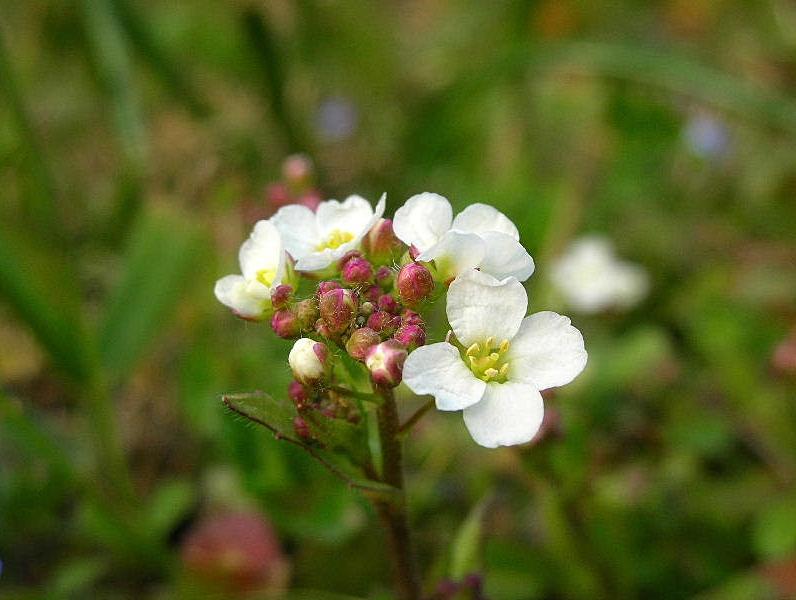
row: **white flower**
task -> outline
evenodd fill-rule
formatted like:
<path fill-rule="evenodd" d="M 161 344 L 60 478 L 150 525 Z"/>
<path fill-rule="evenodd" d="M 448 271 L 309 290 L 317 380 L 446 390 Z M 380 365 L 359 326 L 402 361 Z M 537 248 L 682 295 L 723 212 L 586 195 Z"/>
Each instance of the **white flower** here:
<path fill-rule="evenodd" d="M 432 193 L 421 193 L 410 198 L 395 214 L 393 225 L 396 236 L 406 244 L 414 246 L 420 253 L 416 260 L 427 262 L 434 260 L 438 272 L 443 280 L 450 280 L 473 268 L 477 268 L 499 279 L 511 276 L 523 282 L 534 272 L 534 261 L 519 242 L 519 233 L 515 225 L 503 214 L 493 207 L 479 203 L 469 205 L 453 219 L 451 203 L 442 196 Z"/>
<path fill-rule="evenodd" d="M 215 294 L 218 300 L 230 308 L 240 317 L 252 320 L 261 320 L 271 307 L 271 290 L 282 282 L 285 272 L 285 255 L 280 234 L 271 221 L 262 220 L 257 222 L 249 238 L 241 246 L 239 252 L 239 262 L 242 275 L 229 275 L 217 280 L 215 287 Z"/>
<path fill-rule="evenodd" d="M 288 360 L 290 366 L 296 379 L 306 384 L 319 380 L 325 375 L 325 365 L 327 357 L 327 349 L 324 344 L 309 338 L 300 338 L 294 344 L 289 353 Z"/>
<path fill-rule="evenodd" d="M 361 197 L 354 195 L 341 202 L 333 200 L 321 202 L 315 213 L 305 206 L 295 204 L 282 207 L 271 219 L 281 233 L 286 249 L 296 261 L 296 269 L 302 271 L 314 271 L 321 270 L 338 260 L 347 252 L 358 247 L 363 237 L 382 216 L 385 206 L 385 194 L 381 197 L 374 211 L 369 202 Z"/>
<path fill-rule="evenodd" d="M 588 236 L 575 241 L 561 258 L 553 263 L 551 271 L 551 280 L 569 305 L 575 310 L 587 313 L 599 312 L 611 308 L 627 309 L 638 303 L 648 292 L 649 282 L 646 272 L 639 266 L 621 261 L 616 257 L 610 239 L 598 236 Z"/>
<path fill-rule="evenodd" d="M 481 272 L 472 270 L 461 275 L 450 285 L 447 302 L 448 319 L 462 350 L 447 341 L 420 347 L 410 354 L 404 365 L 403 380 L 416 394 L 433 394 L 439 410 L 463 410 L 465 424 L 475 441 L 485 447 L 521 444 L 531 440 L 541 425 L 543 414 L 541 390 L 566 384 L 582 371 L 588 359 L 582 336 L 568 318 L 552 312 L 541 312 L 525 317 L 527 298 L 524 288 L 515 277 L 508 277 L 501 281 Z"/>

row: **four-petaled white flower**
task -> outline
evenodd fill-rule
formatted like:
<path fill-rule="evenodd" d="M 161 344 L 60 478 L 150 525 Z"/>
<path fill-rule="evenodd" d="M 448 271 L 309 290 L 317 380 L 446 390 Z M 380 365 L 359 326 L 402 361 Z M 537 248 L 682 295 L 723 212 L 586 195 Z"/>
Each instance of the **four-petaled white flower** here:
<path fill-rule="evenodd" d="M 649 286 L 648 274 L 639 266 L 622 261 L 615 256 L 613 246 L 609 239 L 599 236 L 593 235 L 584 237 L 574 242 L 562 257 L 552 264 L 551 279 L 556 288 L 561 292 L 565 300 L 574 310 L 586 313 L 594 313 L 613 308 L 627 309 L 639 302 L 647 293 Z"/>
<path fill-rule="evenodd" d="M 405 243 L 416 248 L 420 253 L 417 257 L 417 261 L 434 261 L 439 276 L 445 281 L 450 280 L 471 269 L 477 268 L 499 279 L 511 276 L 523 282 L 534 272 L 534 261 L 519 242 L 519 233 L 516 226 L 502 213 L 493 207 L 478 203 L 469 205 L 453 219 L 451 203 L 442 196 L 432 193 L 421 193 L 410 198 L 395 214 L 393 224 L 395 235 Z"/>
<path fill-rule="evenodd" d="M 587 359 L 582 335 L 565 317 L 553 312 L 540 312 L 526 317 L 527 294 L 516 278 L 508 277 L 500 281 L 482 272 L 472 270 L 462 274 L 450 285 L 447 302 L 448 319 L 462 350 L 447 341 L 420 347 L 409 355 L 404 365 L 403 380 L 416 394 L 433 394 L 439 410 L 463 410 L 464 422 L 475 441 L 486 448 L 529 442 L 539 430 L 543 416 L 543 402 L 540 390 L 567 384 L 583 370 Z"/>
<path fill-rule="evenodd" d="M 322 201 L 315 212 L 302 205 L 289 205 L 281 208 L 271 219 L 281 233 L 287 251 L 296 261 L 295 268 L 300 271 L 316 271 L 324 269 L 339 259 L 349 251 L 358 247 L 363 237 L 381 217 L 384 211 L 386 198 L 383 194 L 374 211 L 368 201 L 359 196 L 354 195 L 341 202 L 334 200 Z"/>
<path fill-rule="evenodd" d="M 262 220 L 257 222 L 249 238 L 241 246 L 239 252 L 239 262 L 242 275 L 228 275 L 218 280 L 215 285 L 215 294 L 218 300 L 230 308 L 240 317 L 251 320 L 259 320 L 265 317 L 271 306 L 271 290 L 282 282 L 285 272 L 285 256 L 280 233 L 271 221 Z"/>

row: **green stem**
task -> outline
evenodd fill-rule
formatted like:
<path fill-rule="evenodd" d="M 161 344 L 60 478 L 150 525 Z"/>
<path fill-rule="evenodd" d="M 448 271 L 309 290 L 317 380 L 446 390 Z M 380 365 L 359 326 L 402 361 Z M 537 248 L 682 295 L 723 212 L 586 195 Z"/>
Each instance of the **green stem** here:
<path fill-rule="evenodd" d="M 404 489 L 404 482 L 402 448 L 399 436 L 399 420 L 394 396 L 391 388 L 378 388 L 378 392 L 384 399 L 377 412 L 382 454 L 382 480 L 400 491 L 400 495 L 394 502 L 374 501 L 375 507 L 387 531 L 392 558 L 396 590 L 401 600 L 420 600 L 420 585 L 416 568 L 408 521 L 407 504 Z"/>

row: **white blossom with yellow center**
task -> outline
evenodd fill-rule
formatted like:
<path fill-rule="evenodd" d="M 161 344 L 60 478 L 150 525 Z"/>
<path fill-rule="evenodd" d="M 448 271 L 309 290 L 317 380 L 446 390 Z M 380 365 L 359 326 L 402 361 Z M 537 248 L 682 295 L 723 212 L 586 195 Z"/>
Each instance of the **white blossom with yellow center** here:
<path fill-rule="evenodd" d="M 432 193 L 421 193 L 410 198 L 395 214 L 393 224 L 395 235 L 406 244 L 414 246 L 420 253 L 416 260 L 427 262 L 434 261 L 440 279 L 451 280 L 475 267 L 500 279 L 511 276 L 523 282 L 534 272 L 534 262 L 519 240 L 519 231 L 508 217 L 493 207 L 482 203 L 471 204 L 454 218 L 450 202 L 442 196 Z"/>
<path fill-rule="evenodd" d="M 249 238 L 241 246 L 239 252 L 239 261 L 242 275 L 229 275 L 217 280 L 215 287 L 215 294 L 218 300 L 230 308 L 239 316 L 246 319 L 257 320 L 264 318 L 271 308 L 271 290 L 282 282 L 285 272 L 285 255 L 280 234 L 273 222 L 262 220 L 257 222 Z"/>
<path fill-rule="evenodd" d="M 315 271 L 324 269 L 339 259 L 348 252 L 358 247 L 363 237 L 382 216 L 385 206 L 385 198 L 383 194 L 374 211 L 368 201 L 361 197 L 354 195 L 341 202 L 334 200 L 325 201 L 320 204 L 315 212 L 303 205 L 289 205 L 281 208 L 271 219 L 280 231 L 287 251 L 296 260 L 295 269 L 302 271 Z"/>
<path fill-rule="evenodd" d="M 475 441 L 485 447 L 509 446 L 531 441 L 541 425 L 544 410 L 541 390 L 567 384 L 585 368 L 587 356 L 582 335 L 570 322 L 569 318 L 547 311 L 525 316 L 528 299 L 522 284 L 514 276 L 500 280 L 474 269 L 463 273 L 449 287 L 446 310 L 449 322 L 461 349 L 446 341 L 420 347 L 409 355 L 404 366 L 403 380 L 416 394 L 433 394 L 438 409 L 447 411 L 462 410 L 466 426 Z"/>

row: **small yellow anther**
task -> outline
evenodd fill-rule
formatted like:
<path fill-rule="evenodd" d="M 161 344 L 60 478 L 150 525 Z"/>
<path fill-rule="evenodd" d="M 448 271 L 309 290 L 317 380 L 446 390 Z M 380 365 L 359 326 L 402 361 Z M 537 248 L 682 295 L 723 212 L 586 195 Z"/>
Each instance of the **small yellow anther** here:
<path fill-rule="evenodd" d="M 466 351 L 466 355 L 472 357 L 480 352 L 480 347 L 478 343 L 473 343 L 472 345 L 468 347 Z"/>
<path fill-rule="evenodd" d="M 510 345 L 509 339 L 505 339 L 500 343 L 499 347 L 499 351 L 502 355 L 502 353 L 506 353 L 509 349 Z"/>
<path fill-rule="evenodd" d="M 499 374 L 501 378 L 506 378 L 509 367 L 509 363 L 505 363 L 500 367 Z"/>
<path fill-rule="evenodd" d="M 491 379 L 499 375 L 499 371 L 493 368 L 489 368 L 484 371 L 484 375 L 486 379 L 487 380 Z"/>
<path fill-rule="evenodd" d="M 469 355 L 468 354 L 468 358 L 470 362 L 472 368 L 475 368 L 476 366 L 476 362 L 477 360 L 475 356 Z"/>
<path fill-rule="evenodd" d="M 488 337 L 485 343 L 486 349 L 488 351 L 493 347 L 494 343 L 494 337 L 490 336 L 491 337 Z"/>
<path fill-rule="evenodd" d="M 499 354 L 495 353 L 491 353 L 489 356 L 489 360 L 491 364 L 495 364 L 499 359 L 500 358 Z"/>

